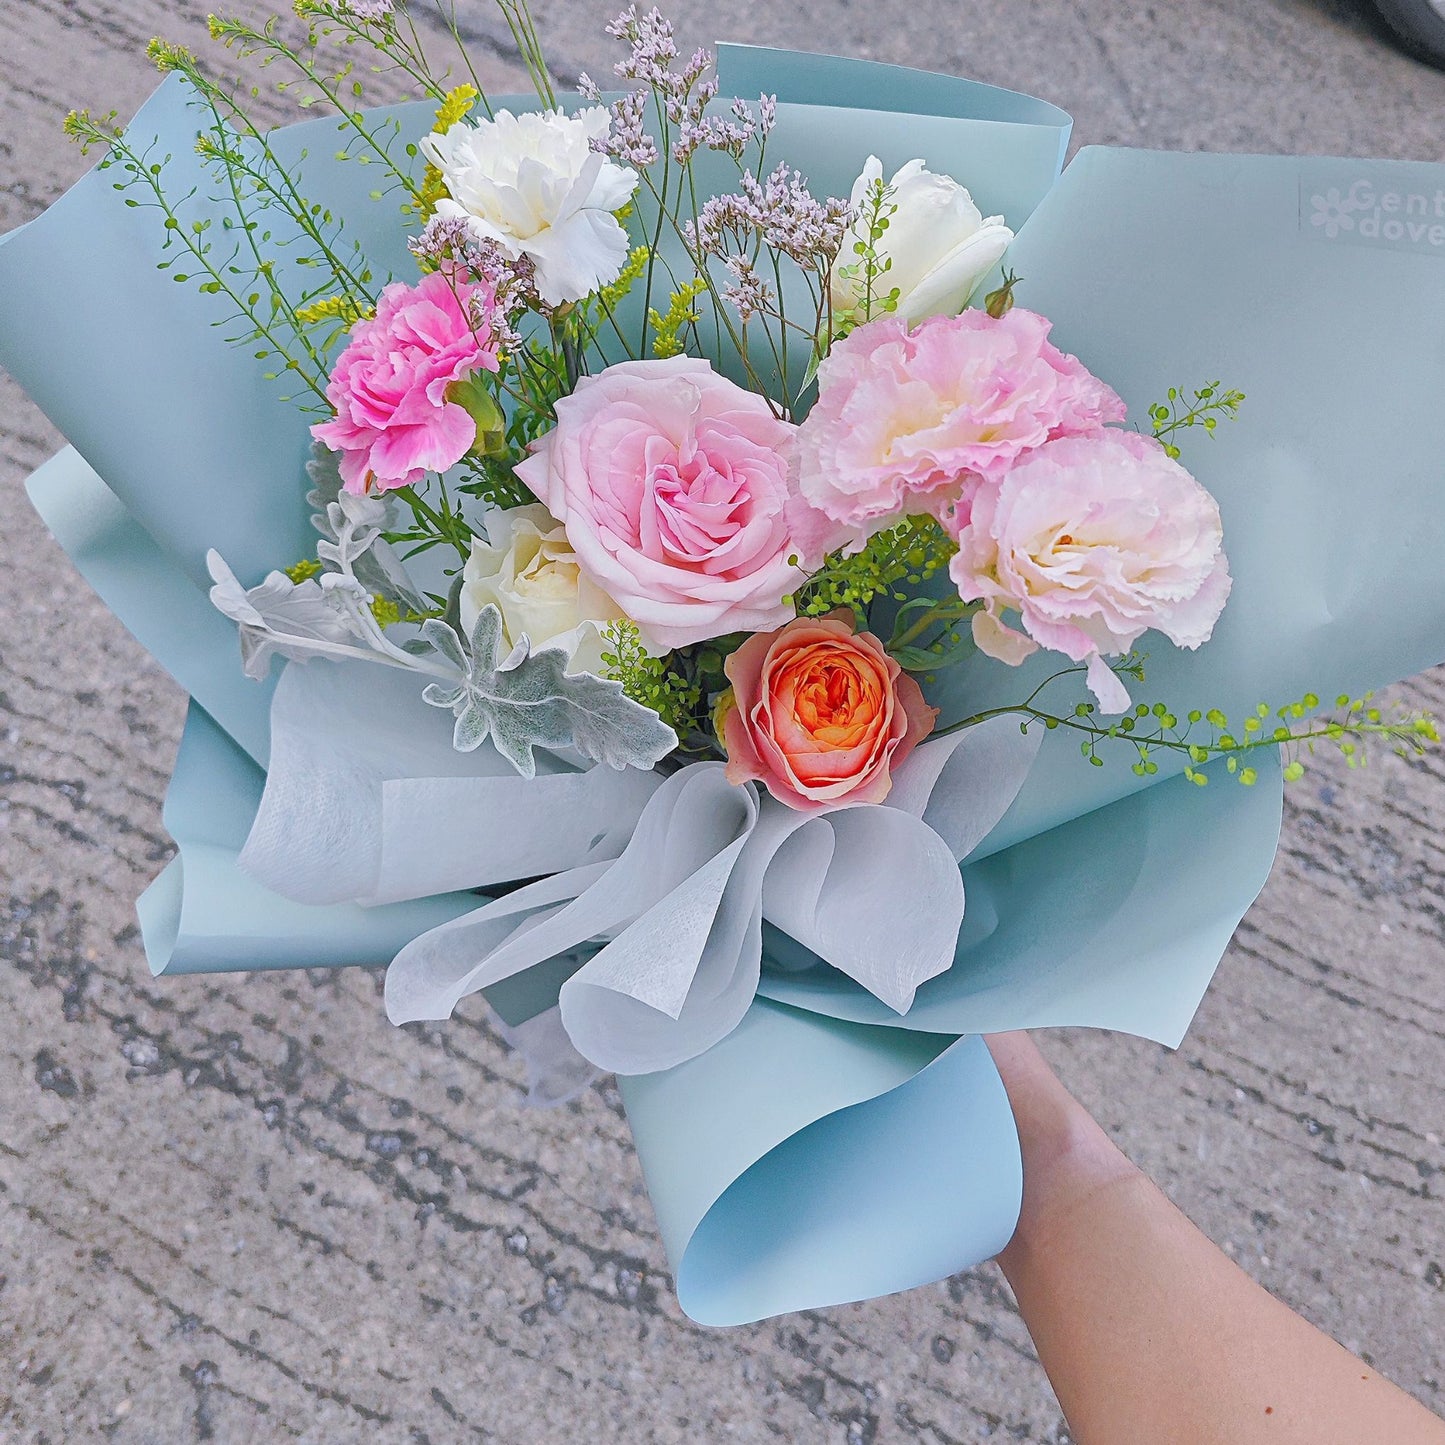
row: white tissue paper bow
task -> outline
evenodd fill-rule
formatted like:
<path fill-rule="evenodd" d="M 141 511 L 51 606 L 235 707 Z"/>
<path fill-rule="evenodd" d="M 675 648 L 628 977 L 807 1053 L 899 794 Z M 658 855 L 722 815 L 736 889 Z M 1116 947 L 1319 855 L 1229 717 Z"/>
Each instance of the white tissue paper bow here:
<path fill-rule="evenodd" d="M 1002 718 L 921 744 L 897 770 L 887 802 L 805 813 L 784 807 L 755 784 L 730 785 L 721 762 L 696 762 L 671 773 L 570 768 L 562 760 L 532 781 L 521 778 L 489 747 L 460 755 L 408 676 L 383 669 L 319 661 L 285 667 L 272 708 L 272 750 L 265 793 L 240 863 L 263 884 L 298 902 L 371 904 L 535 879 L 403 947 L 388 970 L 384 997 L 392 1022 L 447 1018 L 459 1000 L 552 959 L 600 947 L 560 988 L 560 1025 L 581 1056 L 602 1070 L 635 1075 L 670 1068 L 703 1052 L 734 1029 L 753 1000 L 760 976 L 764 919 L 904 1014 L 921 984 L 952 966 L 965 903 L 959 864 L 984 838 L 1017 795 L 1038 748 L 1039 732 L 1023 735 L 1016 719 Z M 558 1018 L 545 1026 L 555 1059 Z"/>

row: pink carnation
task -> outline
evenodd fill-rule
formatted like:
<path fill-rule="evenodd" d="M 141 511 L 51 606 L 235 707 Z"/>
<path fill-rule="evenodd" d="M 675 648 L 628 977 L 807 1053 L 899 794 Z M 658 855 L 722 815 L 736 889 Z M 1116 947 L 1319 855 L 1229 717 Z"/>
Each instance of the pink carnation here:
<path fill-rule="evenodd" d="M 1012 469 L 998 486 L 979 489 L 949 570 L 964 600 L 986 603 L 973 619 L 973 636 L 983 652 L 1015 665 L 1041 645 L 1088 664 L 1088 682 L 1106 713 L 1118 713 L 1130 705 L 1127 690 L 1103 658 L 1127 651 L 1147 629 L 1158 629 L 1177 645 L 1194 649 L 1209 638 L 1231 588 L 1218 507 L 1213 497 L 1155 441 L 1130 432 L 1108 431 L 1096 436 L 1051 441 Z M 1002 622 L 1004 609 L 1017 610 L 1027 637 Z"/>
<path fill-rule="evenodd" d="M 888 315 L 856 329 L 834 346 L 819 370 L 820 397 L 799 433 L 799 488 L 809 503 L 851 533 L 854 546 L 904 515 L 931 512 L 961 526 L 971 494 L 981 483 L 996 483 L 1024 454 L 1055 438 L 1095 434 L 1125 416 L 1124 404 L 1109 387 L 1048 341 L 1049 320 L 1017 307 L 998 320 L 979 310 L 930 318 L 910 332 L 902 318 Z"/>
<path fill-rule="evenodd" d="M 382 291 L 374 318 L 357 321 L 331 375 L 326 394 L 337 412 L 335 419 L 312 427 L 312 435 L 341 455 L 340 472 L 347 491 L 388 490 L 421 482 L 427 472 L 443 472 L 458 462 L 476 442 L 477 425 L 470 411 L 450 394 L 451 388 L 477 371 L 498 369 L 497 344 L 492 320 L 493 296 L 489 287 L 462 281 L 441 270 L 426 275 L 416 287 L 394 282 Z"/>
<path fill-rule="evenodd" d="M 583 572 L 635 621 L 648 643 L 663 651 L 736 631 L 778 628 L 794 614 L 783 600 L 804 578 L 792 561 L 799 510 L 787 459 L 795 428 L 775 418 L 764 399 L 727 381 L 699 358 L 677 358 L 621 363 L 580 382 L 573 394 L 557 402 L 557 425 L 515 470 L 564 528 Z"/>

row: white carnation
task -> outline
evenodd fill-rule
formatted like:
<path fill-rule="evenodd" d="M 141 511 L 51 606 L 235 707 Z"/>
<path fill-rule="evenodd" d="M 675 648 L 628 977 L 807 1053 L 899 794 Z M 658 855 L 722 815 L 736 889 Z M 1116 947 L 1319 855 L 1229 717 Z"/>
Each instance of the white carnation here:
<path fill-rule="evenodd" d="M 438 216 L 462 218 L 478 238 L 493 241 L 510 257 L 528 256 L 536 268 L 536 285 L 543 302 L 553 306 L 582 299 L 618 277 L 630 250 L 626 231 L 614 214 L 630 201 L 639 181 L 637 175 L 592 148 L 609 133 L 609 112 L 598 105 L 569 115 L 559 111 L 515 115 L 505 110 L 482 122 L 457 124 L 443 134 L 431 133 L 419 143 L 424 156 L 441 172 L 449 195 L 437 203 Z"/>

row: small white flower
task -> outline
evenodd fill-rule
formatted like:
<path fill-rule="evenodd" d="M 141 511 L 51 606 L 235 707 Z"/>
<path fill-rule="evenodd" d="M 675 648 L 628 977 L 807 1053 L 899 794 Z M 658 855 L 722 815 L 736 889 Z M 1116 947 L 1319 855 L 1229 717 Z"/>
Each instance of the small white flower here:
<path fill-rule="evenodd" d="M 1313 212 L 1310 222 L 1317 227 L 1323 227 L 1328 239 L 1335 239 L 1341 231 L 1354 231 L 1356 222 L 1352 213 L 1356 208 L 1353 197 L 1342 197 L 1338 188 L 1332 186 L 1325 195 L 1312 195 Z"/>
<path fill-rule="evenodd" d="M 557 111 L 516 115 L 502 109 L 490 120 L 455 125 L 443 134 L 431 133 L 419 143 L 424 156 L 441 172 L 450 196 L 437 203 L 436 214 L 463 218 L 477 237 L 497 243 L 512 260 L 524 255 L 534 263 L 537 290 L 544 303 L 553 306 L 582 299 L 618 277 L 630 250 L 627 233 L 614 214 L 630 201 L 639 181 L 636 174 L 593 149 L 593 142 L 606 139 L 610 123 L 608 110 L 597 105 L 570 115 Z"/>
<path fill-rule="evenodd" d="M 463 631 L 469 637 L 481 612 L 489 603 L 500 609 L 507 646 L 515 646 L 525 633 L 535 651 L 550 647 L 568 652 L 568 672 L 602 673 L 602 633 L 608 623 L 623 616 L 617 604 L 583 575 L 563 527 L 539 504 L 490 513 L 486 519 L 487 539 L 475 538 L 464 572 L 459 606 Z"/>
<path fill-rule="evenodd" d="M 885 205 L 894 208 L 876 248 L 879 259 L 892 263 L 875 284 L 875 293 L 899 292 L 895 311 L 910 327 L 933 315 L 955 315 L 961 312 L 981 280 L 993 269 L 1014 237 L 1001 216 L 984 218 L 967 189 L 950 177 L 928 171 L 920 158 L 899 169 L 888 183 Z M 834 315 L 857 322 L 870 319 L 861 313 L 867 299 L 856 244 L 868 240 L 867 196 L 882 181 L 882 166 L 878 157 L 870 157 L 854 186 L 851 199 L 854 217 L 829 278 Z"/>

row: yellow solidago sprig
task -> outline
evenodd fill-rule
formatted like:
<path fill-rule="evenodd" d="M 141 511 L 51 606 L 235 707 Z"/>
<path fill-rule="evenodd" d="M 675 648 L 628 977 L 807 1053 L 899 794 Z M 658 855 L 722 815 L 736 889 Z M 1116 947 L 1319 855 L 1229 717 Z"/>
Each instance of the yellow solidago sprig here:
<path fill-rule="evenodd" d="M 479 90 L 472 85 L 464 84 L 447 91 L 436 113 L 433 133 L 443 135 L 465 119 L 481 96 Z M 412 208 L 422 220 L 428 219 L 440 201 L 449 195 L 443 172 L 429 161 L 424 171 L 419 191 Z"/>
<path fill-rule="evenodd" d="M 469 84 L 463 84 L 448 91 L 436 113 L 435 133 L 444 134 L 467 117 L 480 97 L 479 89 Z"/>
<path fill-rule="evenodd" d="M 671 294 L 669 309 L 663 314 L 649 307 L 648 319 L 654 334 L 652 349 L 657 358 L 667 358 L 679 355 L 684 351 L 682 333 L 701 319 L 700 312 L 693 306 L 698 297 L 708 290 L 708 284 L 700 275 Z"/>
<path fill-rule="evenodd" d="M 298 325 L 305 328 L 317 327 L 329 324 L 329 328 L 319 341 L 321 348 L 329 348 L 359 321 L 373 317 L 376 309 L 369 303 L 363 304 L 345 293 L 322 298 L 296 308 L 295 315 Z"/>
<path fill-rule="evenodd" d="M 608 312 L 614 311 L 644 273 L 651 255 L 650 246 L 640 245 L 632 250 L 625 264 L 614 281 L 602 287 L 598 294 L 603 309 Z"/>
<path fill-rule="evenodd" d="M 391 599 L 375 594 L 370 601 L 370 610 L 378 625 L 384 628 L 394 625 L 403 620 L 403 614 L 397 603 Z"/>
<path fill-rule="evenodd" d="M 315 558 L 304 558 L 290 566 L 282 569 L 285 576 L 294 583 L 298 585 L 319 575 L 323 569 L 320 562 Z"/>
<path fill-rule="evenodd" d="M 338 295 L 318 300 L 298 308 L 295 313 L 298 321 L 307 325 L 317 324 L 331 318 L 346 325 L 374 314 L 374 307 L 369 304 L 363 305 L 350 296 Z"/>

